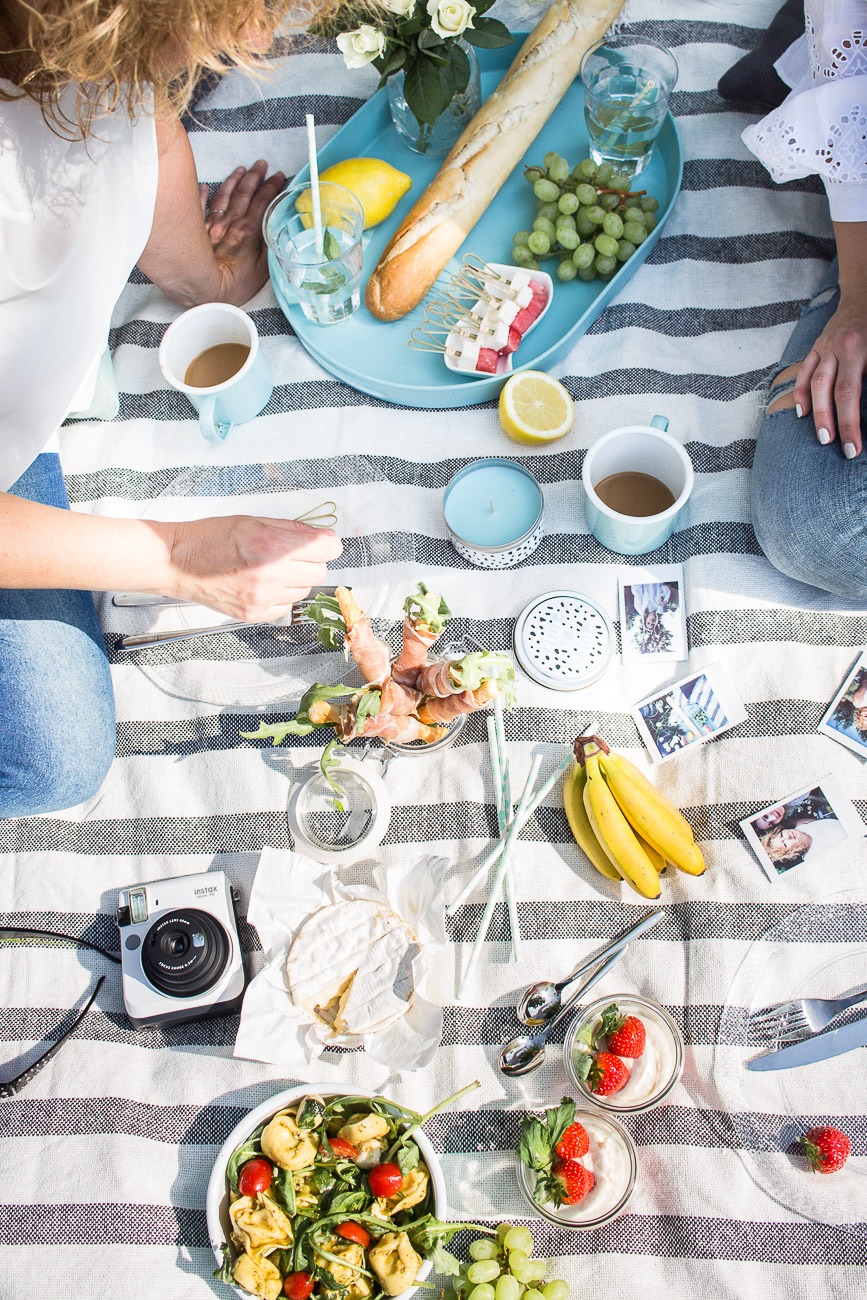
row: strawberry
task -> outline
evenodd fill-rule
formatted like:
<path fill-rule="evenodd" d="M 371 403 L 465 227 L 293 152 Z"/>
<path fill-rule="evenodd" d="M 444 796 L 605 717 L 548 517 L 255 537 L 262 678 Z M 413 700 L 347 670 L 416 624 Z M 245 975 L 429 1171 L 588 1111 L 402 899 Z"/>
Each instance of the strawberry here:
<path fill-rule="evenodd" d="M 589 1150 L 589 1139 L 586 1131 L 580 1123 L 574 1121 L 565 1131 L 555 1147 L 556 1154 L 563 1159 L 574 1161 L 585 1155 Z"/>
<path fill-rule="evenodd" d="M 600 1033 L 607 1038 L 609 1051 L 619 1056 L 634 1059 L 639 1058 L 644 1052 L 646 1041 L 646 1031 L 644 1023 L 635 1015 L 621 1015 L 616 1003 L 612 1003 L 602 1011 Z"/>
<path fill-rule="evenodd" d="M 582 1201 L 595 1184 L 595 1178 L 592 1172 L 577 1160 L 566 1159 L 554 1161 L 550 1183 L 552 1198 L 557 1204 L 573 1205 Z"/>
<path fill-rule="evenodd" d="M 629 1071 L 619 1056 L 609 1052 L 599 1052 L 596 1056 L 590 1069 L 588 1080 L 592 1093 L 602 1096 L 608 1096 L 620 1091 L 629 1079 Z"/>
<path fill-rule="evenodd" d="M 851 1142 L 847 1135 L 837 1128 L 827 1126 L 811 1128 L 800 1140 L 802 1151 L 814 1172 L 828 1174 L 838 1171 L 845 1165 L 851 1150 Z"/>

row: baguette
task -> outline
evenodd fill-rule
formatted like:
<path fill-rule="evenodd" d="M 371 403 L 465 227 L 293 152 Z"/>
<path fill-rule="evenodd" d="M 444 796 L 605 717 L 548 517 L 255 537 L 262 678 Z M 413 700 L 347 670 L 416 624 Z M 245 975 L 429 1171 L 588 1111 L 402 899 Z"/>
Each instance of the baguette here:
<path fill-rule="evenodd" d="M 365 300 L 369 312 L 382 321 L 399 320 L 421 301 L 452 255 L 456 252 L 537 135 L 577 75 L 584 52 L 603 37 L 625 0 L 556 0 L 522 46 L 504 78 L 465 129 L 434 178 L 393 235 L 366 285 Z"/>

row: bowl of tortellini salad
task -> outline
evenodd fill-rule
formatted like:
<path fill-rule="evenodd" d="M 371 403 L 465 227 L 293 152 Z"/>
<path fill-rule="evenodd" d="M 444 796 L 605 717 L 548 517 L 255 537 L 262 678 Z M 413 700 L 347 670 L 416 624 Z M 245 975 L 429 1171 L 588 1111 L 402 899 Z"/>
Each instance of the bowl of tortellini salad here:
<path fill-rule="evenodd" d="M 252 1110 L 230 1134 L 215 1163 L 207 1190 L 208 1233 L 219 1266 L 216 1275 L 242 1297 L 252 1295 L 268 1300 L 374 1300 L 409 1295 L 431 1270 L 436 1252 L 464 1225 L 444 1222 L 446 1206 L 445 1184 L 437 1156 L 421 1127 L 426 1117 L 384 1097 L 361 1091 L 335 1092 L 333 1083 L 326 1089 L 314 1085 L 281 1093 Z"/>

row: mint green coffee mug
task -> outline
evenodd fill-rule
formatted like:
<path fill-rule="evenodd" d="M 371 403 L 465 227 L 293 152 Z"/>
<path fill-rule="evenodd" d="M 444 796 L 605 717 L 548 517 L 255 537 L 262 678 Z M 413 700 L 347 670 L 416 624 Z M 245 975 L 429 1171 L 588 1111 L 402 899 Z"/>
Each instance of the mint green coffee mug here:
<path fill-rule="evenodd" d="M 634 425 L 616 429 L 601 437 L 586 453 L 582 467 L 586 520 L 590 532 L 607 550 L 624 555 L 642 555 L 657 549 L 671 536 L 692 491 L 695 473 L 686 450 L 668 431 L 668 418 L 656 415 L 649 425 Z M 665 485 L 674 498 L 673 504 L 657 513 L 646 515 L 620 513 L 604 502 L 596 492 L 596 486 L 611 476 L 623 473 L 641 473 L 656 479 Z"/>

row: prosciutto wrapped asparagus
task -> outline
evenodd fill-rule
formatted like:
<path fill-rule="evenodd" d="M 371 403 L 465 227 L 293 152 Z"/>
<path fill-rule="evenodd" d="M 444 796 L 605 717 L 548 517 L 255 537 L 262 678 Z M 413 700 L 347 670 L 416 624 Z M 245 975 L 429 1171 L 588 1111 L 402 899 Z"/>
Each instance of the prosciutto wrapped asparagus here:
<path fill-rule="evenodd" d="M 419 593 L 408 597 L 404 605 L 403 640 L 401 652 L 392 666 L 392 680 L 407 686 L 416 687 L 419 673 L 426 663 L 429 650 L 444 629 L 450 610 L 441 596 L 428 592 L 424 583 L 419 583 Z"/>
<path fill-rule="evenodd" d="M 317 598 L 312 606 L 324 645 L 336 645 L 340 633 L 365 682 L 364 687 L 312 685 L 301 699 L 295 719 L 260 726 L 256 733 L 241 733 L 249 738 L 269 738 L 275 746 L 292 735 L 308 735 L 317 727 L 332 726 L 343 742 L 364 736 L 400 743 L 435 742 L 456 718 L 483 708 L 499 696 L 508 707 L 514 701 L 514 667 L 508 655 L 492 652 L 479 652 L 431 664 L 426 663 L 430 647 L 442 631 L 450 612 L 444 600 L 420 583 L 418 593 L 408 598 L 404 605 L 403 646 L 392 666 L 388 643 L 376 637 L 370 622 L 348 588 L 337 588 L 334 597 Z"/>

